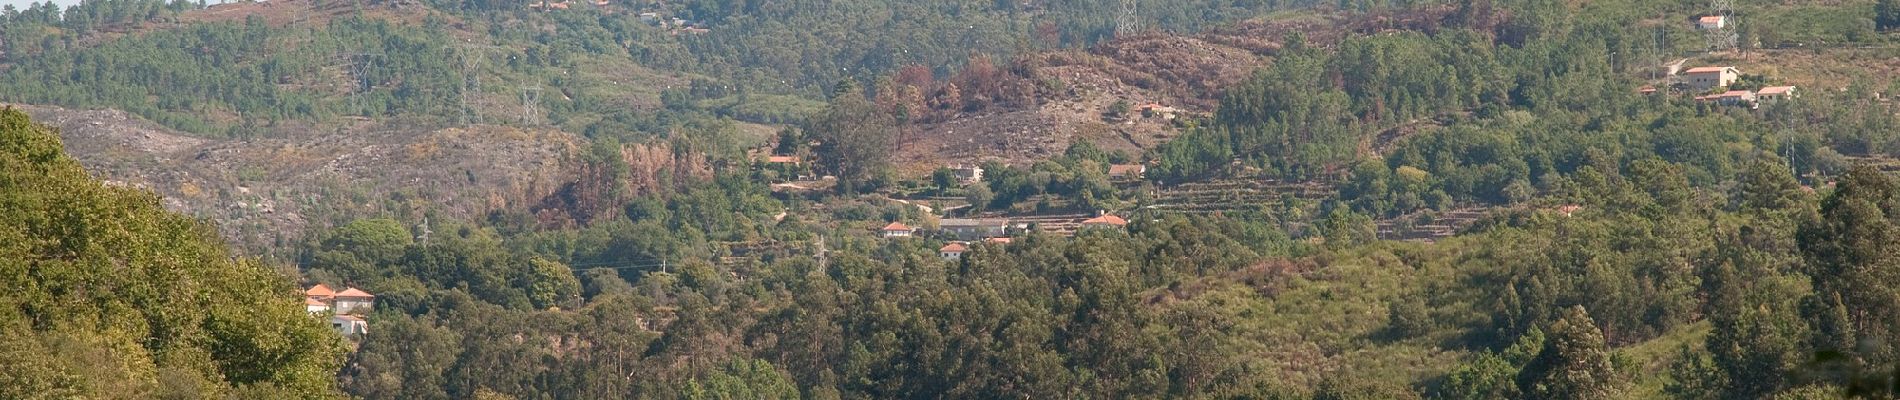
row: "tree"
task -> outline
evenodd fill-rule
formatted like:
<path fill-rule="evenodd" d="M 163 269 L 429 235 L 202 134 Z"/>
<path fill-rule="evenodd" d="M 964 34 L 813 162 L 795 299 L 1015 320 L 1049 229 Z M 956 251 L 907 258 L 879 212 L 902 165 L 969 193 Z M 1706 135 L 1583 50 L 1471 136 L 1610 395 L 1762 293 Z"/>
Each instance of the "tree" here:
<path fill-rule="evenodd" d="M 1548 328 L 1548 339 L 1540 353 L 1518 374 L 1517 383 L 1527 398 L 1557 400 L 1616 399 L 1623 391 L 1621 385 L 1628 379 L 1618 375 L 1613 366 L 1601 330 L 1582 306 L 1572 306 Z"/>
<path fill-rule="evenodd" d="M 345 350 L 333 332 L 306 313 L 292 282 L 261 263 L 232 255 L 209 228 L 192 218 L 166 211 L 157 196 L 141 190 L 106 185 L 91 178 L 78 162 L 65 155 L 55 130 L 33 123 L 23 111 L 0 108 L 0 286 L 9 290 L 0 300 L 0 398 L 96 398 L 143 397 L 182 392 L 220 397 L 305 398 L 336 398 L 335 374 Z"/>
<path fill-rule="evenodd" d="M 1876 5 L 1874 19 L 1878 30 L 1887 30 L 1900 28 L 1900 0 L 1879 0 Z"/>
<path fill-rule="evenodd" d="M 828 106 L 814 118 L 806 130 L 818 138 L 819 144 L 816 150 L 819 168 L 837 178 L 839 191 L 843 193 L 856 193 L 870 188 L 869 184 L 888 172 L 895 133 L 895 121 L 888 115 L 877 111 L 854 82 L 847 81 L 838 85 Z"/>
<path fill-rule="evenodd" d="M 1819 220 L 1805 225 L 1798 234 L 1799 247 L 1807 261 L 1805 273 L 1813 280 L 1815 299 L 1808 314 L 1818 336 L 1815 343 L 1874 343 L 1866 348 L 1834 348 L 1876 365 L 1893 361 L 1892 332 L 1900 316 L 1900 254 L 1892 251 L 1900 242 L 1900 231 L 1889 216 L 1900 209 L 1900 194 L 1893 179 L 1873 167 L 1859 166 L 1851 170 L 1839 184 L 1834 194 L 1823 201 Z M 1845 309 L 1847 322 L 1843 325 L 1833 321 L 1834 312 L 1813 312 Z"/>
<path fill-rule="evenodd" d="M 536 308 L 544 309 L 570 303 L 578 299 L 581 287 L 579 280 L 567 265 L 554 261 L 535 258 L 530 260 L 527 287 L 529 299 Z"/>

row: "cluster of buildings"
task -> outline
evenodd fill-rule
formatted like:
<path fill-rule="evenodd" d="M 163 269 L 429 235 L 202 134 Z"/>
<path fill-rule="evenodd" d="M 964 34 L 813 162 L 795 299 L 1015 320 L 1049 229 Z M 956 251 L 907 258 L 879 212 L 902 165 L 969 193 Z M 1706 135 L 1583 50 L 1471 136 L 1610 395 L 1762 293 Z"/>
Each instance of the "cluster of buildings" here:
<path fill-rule="evenodd" d="M 938 250 L 940 257 L 947 260 L 958 260 L 974 243 L 997 244 L 1006 244 L 1011 242 L 1010 233 L 1031 230 L 1031 223 L 1000 218 L 988 218 L 984 219 L 941 219 L 935 232 L 953 240 Z M 1104 214 L 1082 221 L 1074 226 L 1077 230 L 1124 229 L 1128 222 L 1119 216 Z M 900 239 L 918 236 L 924 230 L 898 222 L 892 222 L 879 230 L 879 236 L 888 239 Z"/>
<path fill-rule="evenodd" d="M 349 287 L 342 291 L 338 292 L 321 283 L 304 290 L 306 311 L 314 316 L 328 316 L 332 328 L 347 336 L 367 334 L 367 321 L 361 316 L 372 310 L 375 296 L 369 293 L 353 287 Z"/>
<path fill-rule="evenodd" d="M 1795 86 L 1771 86 L 1752 91 L 1748 90 L 1727 90 L 1720 93 L 1697 96 L 1695 100 L 1729 106 L 1756 108 L 1763 104 L 1770 104 L 1799 97 Z M 1709 92 L 1716 89 L 1729 87 L 1739 80 L 1741 73 L 1737 68 L 1725 66 L 1696 67 L 1683 72 L 1684 83 L 1697 92 Z M 1655 89 L 1646 87 L 1642 91 L 1646 93 L 1653 93 Z"/>

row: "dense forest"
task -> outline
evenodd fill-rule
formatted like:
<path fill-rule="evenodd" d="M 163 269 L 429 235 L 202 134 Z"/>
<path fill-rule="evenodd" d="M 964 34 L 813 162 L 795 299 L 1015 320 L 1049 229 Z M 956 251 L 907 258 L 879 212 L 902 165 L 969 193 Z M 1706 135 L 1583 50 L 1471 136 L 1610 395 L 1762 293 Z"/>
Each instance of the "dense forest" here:
<path fill-rule="evenodd" d="M 227 251 L 204 222 L 165 212 L 154 194 L 97 182 L 60 149 L 58 134 L 15 111 L 0 112 L 0 284 L 0 398 L 36 398 L 761 399 L 765 398 L 1784 399 L 1900 397 L 1900 220 L 1900 119 L 1891 100 L 1900 80 L 1874 72 L 1757 108 L 1718 105 L 1657 77 L 1655 59 L 1747 60 L 1746 51 L 1828 48 L 1872 60 L 1892 57 L 1894 2 L 1850 1 L 1832 5 L 1742 4 L 1737 18 L 1756 18 L 1737 48 L 1709 57 L 1686 21 L 1703 6 L 1686 1 L 1186 1 L 1141 3 L 1142 30 L 1193 32 L 1247 19 L 1414 17 L 1368 33 L 1274 33 L 1269 62 L 1222 94 L 1211 115 L 1184 117 L 1177 137 L 1145 152 L 1107 151 L 1083 140 L 1031 164 L 985 163 L 981 180 L 944 167 L 924 180 L 900 175 L 890 150 L 911 124 L 997 104 L 1030 103 L 1062 78 L 1027 76 L 1026 53 L 1113 41 L 1119 1 L 687 1 L 663 5 L 575 3 L 571 12 L 540 12 L 509 1 L 430 1 L 399 19 L 376 1 L 294 25 L 253 18 L 158 28 L 205 5 L 109 0 L 63 10 L 41 5 L 0 15 L 0 100 L 121 109 L 202 137 L 273 136 L 275 126 L 359 117 L 430 126 L 467 123 L 522 84 L 546 85 L 546 125 L 588 139 L 572 158 L 575 174 L 540 201 L 458 220 L 420 206 L 324 215 L 311 234 L 259 261 Z M 367 333 L 339 337 L 297 308 L 293 284 L 364 288 L 377 297 Z M 1204 212 L 1160 208 L 1157 197 L 1208 182 L 1289 182 L 1330 192 L 1244 198 L 1245 208 Z M 1127 224 L 1062 231 L 1010 228 L 1010 240 L 965 242 L 933 227 L 952 218 L 1027 217 L 1114 214 Z M 1439 213 L 1475 209 L 1482 215 L 1449 236 L 1426 241 L 1386 240 L 1388 227 L 1435 224 Z M 1744 71 L 1736 89 L 1785 84 L 1805 69 Z M 740 122 L 774 128 L 763 144 L 748 138 Z M 642 19 L 649 8 L 703 32 Z M 1146 165 L 1145 177 L 1116 177 L 1111 166 Z M 881 235 L 880 226 L 922 226 L 914 236 Z"/>

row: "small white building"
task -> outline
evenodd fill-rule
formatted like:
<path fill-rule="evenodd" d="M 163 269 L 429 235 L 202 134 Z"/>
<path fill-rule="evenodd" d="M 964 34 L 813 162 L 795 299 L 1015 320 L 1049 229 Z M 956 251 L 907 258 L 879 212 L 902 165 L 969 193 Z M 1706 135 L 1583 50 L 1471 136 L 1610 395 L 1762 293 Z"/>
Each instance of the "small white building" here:
<path fill-rule="evenodd" d="M 1762 103 L 1770 104 L 1784 100 L 1791 99 L 1798 97 L 1795 86 L 1774 86 L 1763 88 L 1756 92 L 1756 100 Z"/>
<path fill-rule="evenodd" d="M 893 222 L 880 230 L 880 235 L 885 238 L 902 238 L 911 237 L 914 233 L 914 229 L 899 222 Z"/>
<path fill-rule="evenodd" d="M 981 182 L 984 176 L 984 169 L 979 166 L 972 165 L 968 166 L 958 165 L 950 168 L 959 181 L 966 184 L 971 184 Z"/>
<path fill-rule="evenodd" d="M 961 256 L 969 249 L 964 244 L 954 242 L 941 247 L 939 253 L 941 258 L 945 260 L 952 261 L 960 260 Z"/>
<path fill-rule="evenodd" d="M 1720 29 L 1726 27 L 1728 22 L 1726 16 L 1714 15 L 1712 16 L 1704 16 L 1699 18 L 1697 24 L 1698 29 L 1709 30 Z"/>
<path fill-rule="evenodd" d="M 315 315 L 319 315 L 327 313 L 331 311 L 331 306 L 324 302 L 314 299 L 306 297 L 305 301 L 306 311 L 310 314 Z"/>
<path fill-rule="evenodd" d="M 1733 67 L 1699 67 L 1686 70 L 1687 83 L 1698 91 L 1705 91 L 1717 87 L 1726 87 L 1734 83 L 1739 77 L 1739 70 Z"/>
<path fill-rule="evenodd" d="M 367 323 L 362 317 L 344 314 L 338 314 L 332 316 L 330 320 L 332 327 L 341 333 L 347 336 L 367 334 Z"/>

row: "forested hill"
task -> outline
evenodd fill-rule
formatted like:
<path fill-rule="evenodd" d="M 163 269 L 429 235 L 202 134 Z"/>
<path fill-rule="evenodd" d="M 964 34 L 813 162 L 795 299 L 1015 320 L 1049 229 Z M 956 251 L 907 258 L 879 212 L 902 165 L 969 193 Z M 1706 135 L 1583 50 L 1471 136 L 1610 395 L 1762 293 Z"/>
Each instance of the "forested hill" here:
<path fill-rule="evenodd" d="M 106 185 L 90 178 L 62 149 L 52 129 L 31 122 L 24 113 L 8 107 L 0 112 L 0 283 L 7 291 L 0 299 L 0 399 L 113 398 L 333 398 L 338 394 L 333 377 L 345 354 L 344 344 L 319 319 L 306 314 L 293 284 L 276 270 L 254 260 L 234 258 L 208 227 L 195 220 L 162 210 L 157 197 L 144 191 Z"/>
<path fill-rule="evenodd" d="M 29 102 L 101 176 L 185 177 L 149 186 L 167 201 L 192 201 L 300 283 L 374 292 L 373 308 L 351 307 L 367 328 L 325 333 L 293 309 L 284 280 L 207 242 L 208 228 L 158 211 L 158 197 L 89 180 L 46 131 L 11 112 L 0 125 L 0 282 L 25 295 L 1 297 L 0 376 L 0 386 L 54 397 L 205 393 L 245 399 L 345 395 L 369 399 L 683 399 L 1082 398 L 1439 399 L 1826 399 L 1900 396 L 1900 161 L 1900 0 L 1740 1 L 1720 12 L 1697 0 L 1217 1 L 1136 2 L 1134 30 L 1111 36 L 1121 1 L 1019 1 L 357 2 L 292 0 L 215 6 L 103 1 L 56 13 L 43 7 L 6 14 L 0 100 Z"/>

